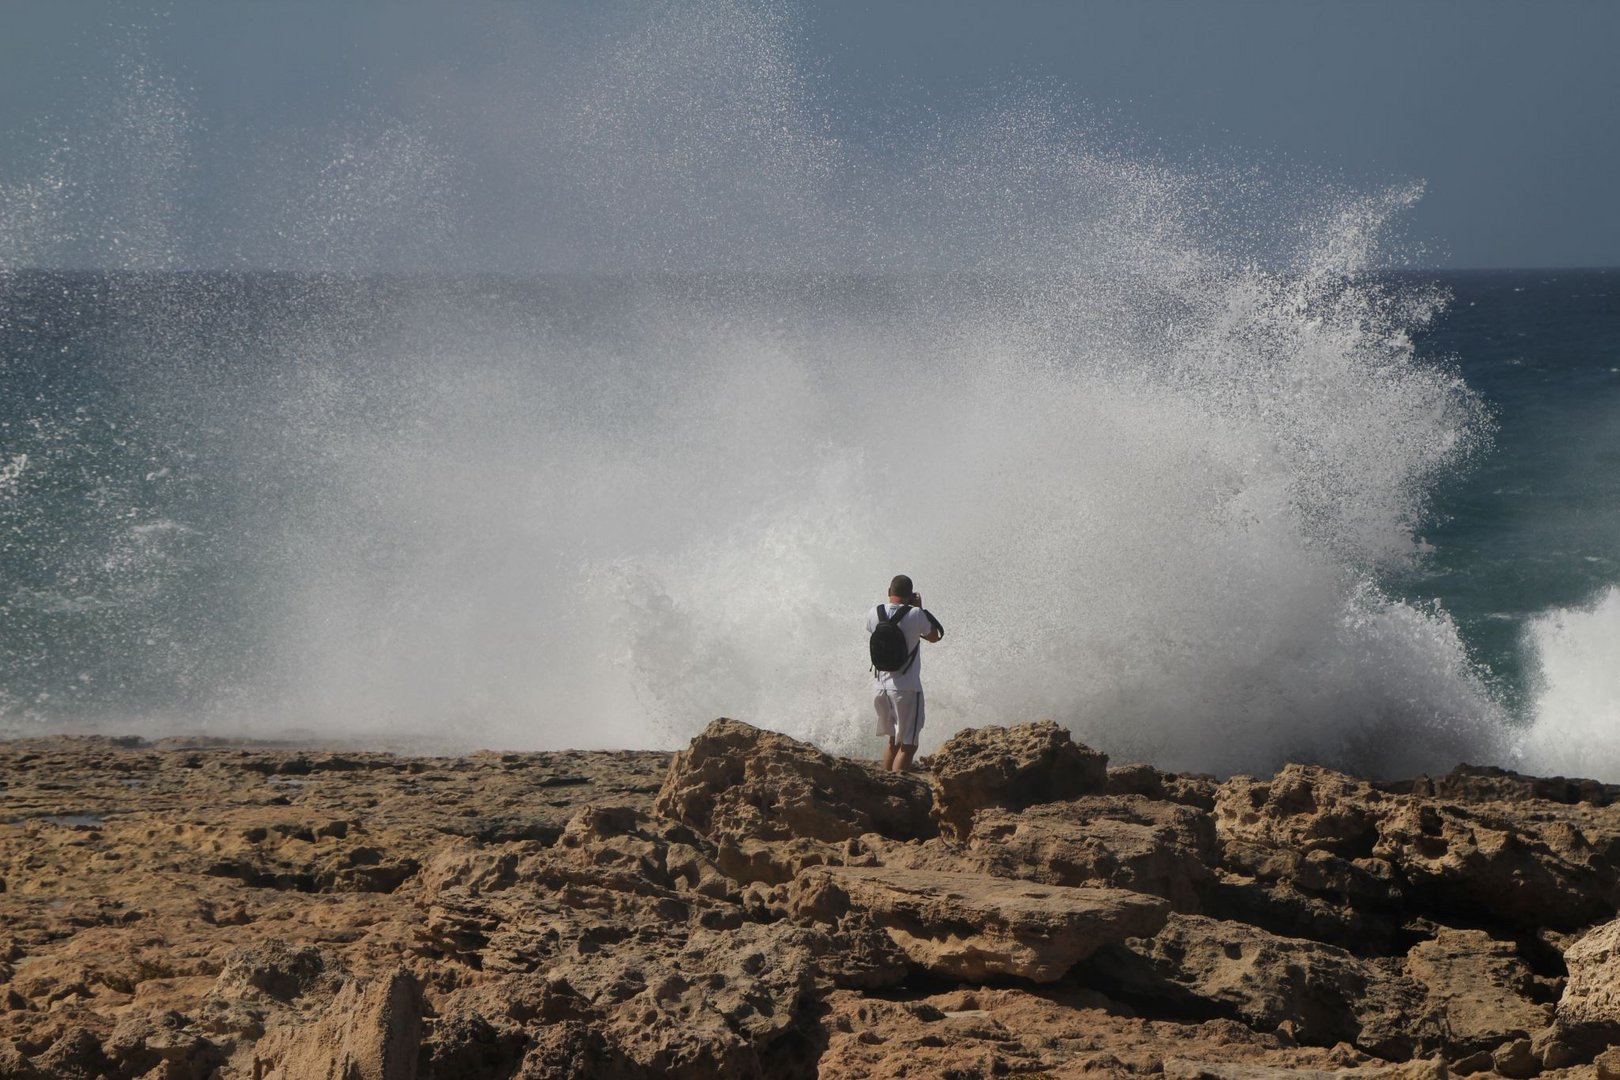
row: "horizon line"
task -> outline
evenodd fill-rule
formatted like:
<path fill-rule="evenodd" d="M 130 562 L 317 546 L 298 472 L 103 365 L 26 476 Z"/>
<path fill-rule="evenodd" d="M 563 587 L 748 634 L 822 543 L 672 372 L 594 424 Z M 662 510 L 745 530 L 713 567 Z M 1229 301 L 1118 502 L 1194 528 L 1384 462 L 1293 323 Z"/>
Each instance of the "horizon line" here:
<path fill-rule="evenodd" d="M 249 266 L 116 267 L 29 265 L 0 268 L 0 276 L 25 273 L 158 275 L 165 274 L 248 274 L 324 276 L 338 278 L 390 278 L 498 277 L 519 280 L 554 278 L 618 278 L 757 277 L 776 278 L 841 277 L 895 278 L 945 276 L 1016 276 L 1020 274 L 958 268 L 934 270 L 878 271 L 855 268 L 834 270 L 728 269 L 645 270 L 641 269 L 554 269 L 521 271 L 487 268 L 438 269 L 404 268 L 339 269 L 323 267 Z M 1392 266 L 1363 271 L 1367 275 L 1400 274 L 1571 272 L 1620 272 L 1620 262 L 1604 264 L 1541 264 L 1485 266 Z"/>

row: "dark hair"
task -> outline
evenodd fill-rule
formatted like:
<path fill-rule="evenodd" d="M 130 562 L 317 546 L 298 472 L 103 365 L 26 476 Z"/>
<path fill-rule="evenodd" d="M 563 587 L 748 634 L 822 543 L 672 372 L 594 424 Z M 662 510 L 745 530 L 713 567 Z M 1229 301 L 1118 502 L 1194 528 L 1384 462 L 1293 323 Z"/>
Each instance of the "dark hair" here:
<path fill-rule="evenodd" d="M 894 577 L 889 587 L 889 595 L 909 599 L 913 594 L 913 583 L 909 576 L 901 574 Z"/>

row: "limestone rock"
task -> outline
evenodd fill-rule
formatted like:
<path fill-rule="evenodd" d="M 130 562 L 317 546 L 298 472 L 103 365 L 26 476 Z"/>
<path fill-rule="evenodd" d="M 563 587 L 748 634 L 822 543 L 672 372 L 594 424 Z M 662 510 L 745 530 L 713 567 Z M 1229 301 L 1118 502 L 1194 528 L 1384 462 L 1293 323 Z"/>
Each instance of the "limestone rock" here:
<path fill-rule="evenodd" d="M 511 1076 L 524 1056 L 529 1039 L 516 1024 L 498 1027 L 473 1008 L 459 1007 L 454 1011 L 436 1019 L 422 1047 L 419 1080 L 459 1080 L 463 1078 Z"/>
<path fill-rule="evenodd" d="M 414 977 L 401 969 L 389 977 L 366 984 L 349 981 L 317 1017 L 292 1019 L 269 1029 L 253 1050 L 253 1076 L 259 1080 L 415 1080 L 422 1033 L 422 995 Z"/>
<path fill-rule="evenodd" d="M 0 1041 L 0 1075 L 10 1080 L 45 1080 L 44 1075 L 37 1069 L 32 1061 L 21 1052 L 14 1043 L 7 1041 Z"/>
<path fill-rule="evenodd" d="M 1314 942 L 1281 938 L 1243 924 L 1177 915 L 1153 941 L 1132 941 L 1099 954 L 1086 968 L 1100 989 L 1137 1002 L 1158 1002 L 1188 1016 L 1229 1015 L 1262 1030 L 1287 1024 L 1301 1042 L 1327 1046 L 1342 1040 L 1383 1057 L 1441 1054 L 1454 1062 L 1478 1053 L 1490 1054 L 1539 1033 L 1551 1020 L 1551 1008 L 1535 1000 L 1539 988 L 1511 942 L 1498 941 L 1483 932 L 1442 929 L 1435 938 L 1415 946 L 1404 962 L 1361 959 L 1345 950 Z M 1518 1063 L 1523 1055 L 1513 1050 L 1510 1061 Z"/>
<path fill-rule="evenodd" d="M 1405 919 L 1386 907 L 1358 908 L 1337 894 L 1315 895 L 1304 891 L 1287 878 L 1263 879 L 1236 872 L 1229 865 L 1220 870 L 1216 884 L 1206 892 L 1203 914 L 1230 921 L 1246 923 L 1282 937 L 1303 938 L 1341 947 L 1359 955 L 1379 956 L 1398 955 L 1411 945 L 1414 935 L 1405 927 Z M 1268 868 L 1279 864 L 1267 860 Z"/>
<path fill-rule="evenodd" d="M 1530 1037 L 1546 1027 L 1552 1018 L 1552 1006 L 1534 1001 L 1538 990 L 1529 968 L 1511 942 L 1495 940 L 1483 931 L 1442 929 L 1434 939 L 1416 944 L 1407 955 L 1406 972 L 1425 989 L 1425 1000 L 1421 1013 L 1420 1046 L 1425 1050 L 1443 1051 L 1452 1061 L 1480 1050 L 1493 1050 L 1523 1039 L 1528 1051 Z"/>
<path fill-rule="evenodd" d="M 1588 932 L 1565 951 L 1564 958 L 1570 977 L 1556 1008 L 1558 1021 L 1567 1027 L 1612 1029 L 1620 1035 L 1620 918 L 1604 924 Z"/>
<path fill-rule="evenodd" d="M 709 895 L 713 874 L 686 861 L 706 859 L 706 842 L 682 826 L 638 814 L 579 813 L 554 849 L 529 843 L 469 851 L 450 848 L 427 861 L 421 880 L 426 917 L 417 949 L 453 990 L 449 1002 L 463 1019 L 463 1035 L 433 1040 L 434 1075 L 448 1075 L 449 1061 L 520 1058 L 516 1076 L 773 1076 L 798 1047 L 804 1004 L 819 986 L 883 986 L 906 974 L 887 937 L 851 918 L 824 928 L 750 922 L 734 894 Z"/>
<path fill-rule="evenodd" d="M 845 841 L 870 831 L 898 839 L 924 838 L 936 832 L 929 816 L 930 796 L 926 785 L 913 776 L 885 772 L 867 764 L 835 758 L 809 744 L 733 720 L 718 719 L 673 758 L 654 806 L 655 812 L 709 836 L 771 840 L 805 839 L 826 842 Z"/>
<path fill-rule="evenodd" d="M 1442 1061 L 1421 1061 L 1381 1067 L 1329 1068 L 1308 1069 L 1236 1063 L 1221 1063 L 1174 1058 L 1164 1062 L 1162 1074 L 1165 1080 L 1447 1080 L 1450 1074 Z"/>
<path fill-rule="evenodd" d="M 809 953 L 784 929 L 747 924 L 721 931 L 695 928 L 677 948 L 662 956 L 621 948 L 599 954 L 563 958 L 545 972 L 547 992 L 562 1000 L 574 1015 L 596 1017 L 593 1025 L 615 1054 L 635 1062 L 646 1076 L 769 1076 L 765 1065 L 796 1028 L 800 1007 L 811 991 L 815 967 Z"/>
<path fill-rule="evenodd" d="M 938 976 L 969 980 L 1010 976 L 1050 983 L 1108 942 L 1155 933 L 1168 915 L 1169 904 L 1159 898 L 1117 889 L 1047 886 L 993 877 L 877 867 L 823 867 L 806 870 L 795 883 L 792 911 L 799 920 L 828 923 L 853 910 L 864 913 L 887 932 L 913 963 Z"/>
<path fill-rule="evenodd" d="M 1135 763 L 1108 768 L 1106 792 L 1111 795 L 1140 795 L 1148 798 L 1173 802 L 1207 811 L 1213 811 L 1218 784 L 1214 778 L 1206 775 L 1169 773 L 1161 771 L 1147 764 Z"/>
<path fill-rule="evenodd" d="M 674 825 L 630 807 L 591 807 L 582 808 L 566 825 L 551 853 L 556 861 L 584 867 L 611 868 L 671 889 L 688 890 L 713 899 L 736 898 L 736 885 L 716 866 L 714 847 L 683 826 Z"/>
<path fill-rule="evenodd" d="M 1526 929 L 1575 929 L 1609 916 L 1620 906 L 1620 812 L 1613 807 L 1549 802 L 1457 804 L 1421 796 L 1389 793 L 1370 783 L 1315 766 L 1288 765 L 1268 781 L 1236 776 L 1219 789 L 1215 814 L 1225 867 L 1268 884 L 1281 882 L 1302 893 L 1357 910 L 1419 911 L 1446 920 L 1491 921 Z"/>
<path fill-rule="evenodd" d="M 1473 803 L 1504 803 L 1540 800 L 1564 804 L 1587 803 L 1601 807 L 1620 802 L 1620 786 L 1577 778 L 1528 776 L 1494 766 L 1481 766 L 1464 764 L 1443 775 L 1434 777 L 1422 776 L 1414 780 L 1410 790 L 1415 794 L 1450 801 Z"/>
<path fill-rule="evenodd" d="M 1093 991 L 1078 990 L 1061 983 L 1046 987 L 960 987 L 922 997 L 867 997 L 845 992 L 830 993 L 821 1027 L 826 1048 L 820 1059 L 820 1077 L 874 1080 L 945 1077 L 986 1080 L 1001 1076 L 1058 1078 L 1167 1076 L 1310 1080 L 1446 1080 L 1443 1062 L 1390 1066 L 1348 1047 L 1298 1047 L 1225 1018 L 1194 1024 L 1142 1018 Z"/>
<path fill-rule="evenodd" d="M 944 835 L 963 840 L 970 832 L 975 811 L 995 807 L 1018 810 L 1042 803 L 1060 801 L 1105 791 L 1107 784 L 1107 756 L 1074 742 L 1068 731 L 1049 721 L 1010 727 L 989 726 L 957 732 L 928 760 L 934 791 L 934 814 Z"/>
<path fill-rule="evenodd" d="M 1201 907 L 1201 894 L 1214 879 L 1209 867 L 1217 858 L 1214 823 L 1205 812 L 1173 803 L 1128 796 L 1095 796 L 1033 806 L 1018 814 L 997 807 L 977 812 L 965 848 L 984 873 L 1060 885 L 1107 885 L 1164 897 L 1177 911 L 1197 913 Z"/>
<path fill-rule="evenodd" d="M 278 938 L 271 938 L 255 944 L 234 949 L 227 955 L 215 985 L 215 994 L 226 999 L 267 998 L 284 1003 L 290 1002 L 314 988 L 327 977 L 334 966 L 332 957 L 313 946 L 295 947 Z"/>
<path fill-rule="evenodd" d="M 938 759 L 951 831 L 937 836 L 928 779 L 888 776 L 781 737 L 723 721 L 671 784 L 670 755 L 620 752 L 409 757 L 357 751 L 88 738 L 0 741 L 0 1076 L 136 1080 L 211 1080 L 404 1072 L 418 1042 L 417 1080 L 591 1076 L 606 1080 L 1027 1075 L 1285 1077 L 1618 1076 L 1613 926 L 1620 875 L 1620 803 L 1610 786 L 1471 767 L 1401 785 L 1302 766 L 1221 783 L 1136 765 L 1065 791 L 1100 760 L 1045 724 L 959 736 Z"/>
<path fill-rule="evenodd" d="M 171 1009 L 156 1016 L 130 1016 L 121 1021 L 105 1044 L 107 1055 L 116 1065 L 120 1073 L 132 1076 L 158 1075 L 168 1080 L 202 1080 L 226 1062 L 224 1052 L 194 1029 L 189 1018 Z"/>
<path fill-rule="evenodd" d="M 1221 861 L 1224 866 L 1264 882 L 1283 882 L 1308 895 L 1326 898 L 1342 905 L 1363 909 L 1393 910 L 1400 907 L 1403 899 L 1403 881 L 1389 861 L 1372 857 L 1347 859 L 1320 848 L 1301 850 L 1292 847 L 1250 844 L 1239 840 L 1230 840 L 1224 845 Z"/>
<path fill-rule="evenodd" d="M 92 1031 L 84 1027 L 73 1027 L 62 1034 L 32 1063 L 39 1073 L 57 1080 L 95 1080 L 107 1072 L 110 1065 L 100 1041 Z"/>
<path fill-rule="evenodd" d="M 1469 807 L 1407 799 L 1382 818 L 1373 855 L 1390 861 L 1406 879 L 1408 896 L 1426 909 L 1443 915 L 1492 919 L 1528 929 L 1544 927 L 1575 929 L 1612 915 L 1620 905 L 1619 821 L 1610 823 L 1607 835 L 1588 831 L 1567 817 L 1552 814 L 1513 818 L 1493 806 Z"/>
<path fill-rule="evenodd" d="M 1220 787 L 1216 795 L 1215 820 L 1223 843 L 1237 842 L 1260 848 L 1283 848 L 1301 852 L 1320 850 L 1348 859 L 1369 856 L 1379 837 L 1378 826 L 1390 798 L 1369 783 L 1322 767 L 1290 764 L 1265 781 L 1237 775 Z"/>
<path fill-rule="evenodd" d="M 1304 940 L 1282 938 L 1243 924 L 1177 914 L 1155 938 L 1136 938 L 1101 952 L 1084 967 L 1084 978 L 1105 992 L 1135 1002 L 1151 1002 L 1191 1018 L 1230 1016 L 1262 1031 L 1288 1024 L 1301 1042 L 1327 1046 L 1343 1041 L 1386 1056 L 1407 1057 L 1413 1041 L 1405 1026 L 1421 999 L 1421 989 L 1389 968 L 1359 959 L 1343 949 Z"/>

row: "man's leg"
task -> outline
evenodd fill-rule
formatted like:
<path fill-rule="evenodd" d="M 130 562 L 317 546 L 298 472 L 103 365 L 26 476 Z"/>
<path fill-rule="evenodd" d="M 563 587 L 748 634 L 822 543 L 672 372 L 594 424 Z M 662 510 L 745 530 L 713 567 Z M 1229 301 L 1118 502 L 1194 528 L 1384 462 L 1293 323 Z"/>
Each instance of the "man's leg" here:
<path fill-rule="evenodd" d="M 884 771 L 890 770 L 897 750 L 896 740 L 898 712 L 893 701 L 886 692 L 879 690 L 874 696 L 874 707 L 877 717 L 877 735 L 887 738 L 887 745 L 881 756 L 881 766 Z"/>
<path fill-rule="evenodd" d="M 919 741 L 922 716 L 922 691 L 897 694 L 894 704 L 896 726 L 894 735 L 891 741 L 897 753 L 890 755 L 891 760 L 888 768 L 897 772 L 908 772 Z"/>

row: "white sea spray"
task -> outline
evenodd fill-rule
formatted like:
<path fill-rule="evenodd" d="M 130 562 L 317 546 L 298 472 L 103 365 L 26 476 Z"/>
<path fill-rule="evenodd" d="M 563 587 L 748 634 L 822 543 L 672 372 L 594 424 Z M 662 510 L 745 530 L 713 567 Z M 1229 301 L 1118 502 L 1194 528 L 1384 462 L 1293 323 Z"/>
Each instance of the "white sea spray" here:
<path fill-rule="evenodd" d="M 222 243 L 246 264 L 345 274 L 304 281 L 309 295 L 202 357 L 186 338 L 199 310 L 154 287 L 126 291 L 146 346 L 166 357 L 140 385 L 186 423 L 185 448 L 140 473 L 173 484 L 203 467 L 232 479 L 242 524 L 231 530 L 164 515 L 109 535 L 107 565 L 180 541 L 243 549 L 254 638 L 194 712 L 149 723 L 508 746 L 676 745 L 716 715 L 731 715 L 854 753 L 869 749 L 861 619 L 893 572 L 911 573 L 950 633 L 925 655 L 930 748 L 959 726 L 1053 717 L 1115 757 L 1203 771 L 1266 770 L 1292 758 L 1391 774 L 1504 757 L 1504 720 L 1444 611 L 1385 596 L 1379 574 L 1414 557 L 1432 486 L 1486 445 L 1489 418 L 1453 370 L 1417 360 L 1410 340 L 1444 298 L 1378 275 L 1416 189 L 1294 191 L 1218 167 L 1169 166 L 1048 96 L 1017 92 L 963 122 L 894 130 L 882 150 L 831 131 L 815 114 L 815 78 L 796 61 L 791 21 L 748 4 L 672 5 L 572 64 L 500 63 L 402 119 L 355 107 L 329 132 L 281 134 Z M 178 147 L 195 136 L 170 84 L 142 75 L 127 91 L 159 132 L 135 199 L 119 210 L 119 268 L 173 265 Z M 571 269 L 610 274 L 576 320 L 525 308 L 511 292 L 421 287 L 391 308 L 389 329 L 359 331 L 377 290 L 350 275 L 401 266 L 418 271 Z M 76 233 L 105 200 L 39 194 L 119 171 L 73 164 L 101 152 L 142 161 L 140 141 L 74 149 L 8 197 L 12 266 L 97 246 Z"/>

